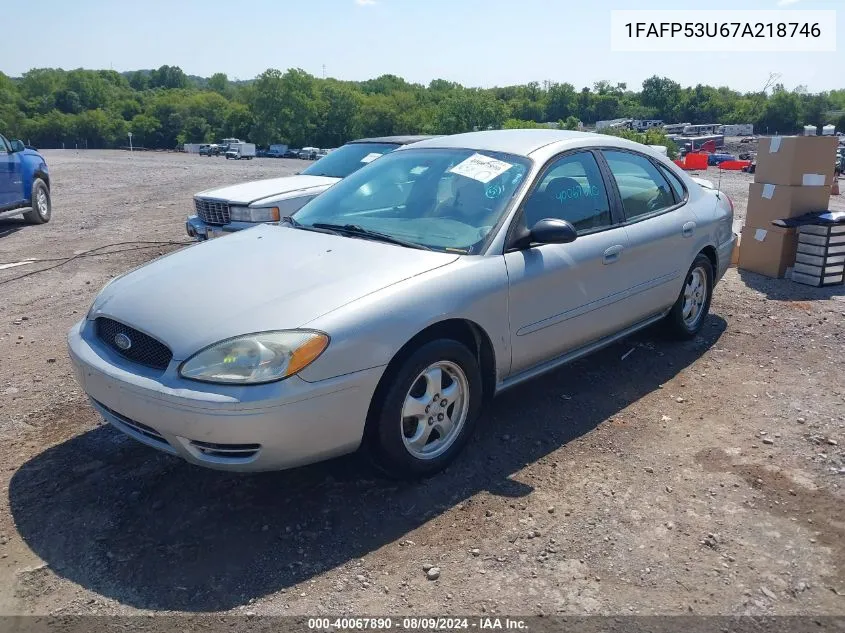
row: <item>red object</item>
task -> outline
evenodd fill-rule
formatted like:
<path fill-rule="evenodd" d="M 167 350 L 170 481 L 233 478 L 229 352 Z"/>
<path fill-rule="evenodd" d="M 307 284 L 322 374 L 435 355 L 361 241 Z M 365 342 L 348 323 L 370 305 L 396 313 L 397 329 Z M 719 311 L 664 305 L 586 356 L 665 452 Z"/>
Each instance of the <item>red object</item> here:
<path fill-rule="evenodd" d="M 684 161 L 679 159 L 677 159 L 673 160 L 674 163 L 683 169 L 687 168 L 686 167 Z"/>
<path fill-rule="evenodd" d="M 723 161 L 719 164 L 719 168 L 725 170 L 733 170 L 740 171 L 744 168 L 750 166 L 751 162 L 750 160 L 736 160 L 734 161 Z"/>
<path fill-rule="evenodd" d="M 705 151 L 711 153 L 716 153 L 716 145 L 714 140 L 711 140 L 704 143 L 701 147 L 701 151 Z"/>
<path fill-rule="evenodd" d="M 706 154 L 692 153 L 688 153 L 685 158 L 685 169 L 690 170 L 706 170 L 708 165 L 708 157 Z"/>

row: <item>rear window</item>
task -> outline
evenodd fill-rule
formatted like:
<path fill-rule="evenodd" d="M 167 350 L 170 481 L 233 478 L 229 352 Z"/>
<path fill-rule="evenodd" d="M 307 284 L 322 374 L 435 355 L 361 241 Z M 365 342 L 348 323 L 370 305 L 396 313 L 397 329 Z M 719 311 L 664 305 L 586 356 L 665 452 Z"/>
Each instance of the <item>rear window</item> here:
<path fill-rule="evenodd" d="M 301 173 L 306 175 L 323 176 L 338 178 L 344 178 L 378 158 L 398 148 L 399 144 L 383 143 L 349 143 L 327 154 L 306 169 Z"/>

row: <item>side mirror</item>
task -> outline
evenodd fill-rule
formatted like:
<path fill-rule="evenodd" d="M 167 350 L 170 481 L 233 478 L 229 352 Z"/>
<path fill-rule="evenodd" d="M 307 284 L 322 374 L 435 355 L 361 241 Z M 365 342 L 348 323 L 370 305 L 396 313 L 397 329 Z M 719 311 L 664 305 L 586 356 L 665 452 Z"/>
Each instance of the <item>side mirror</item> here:
<path fill-rule="evenodd" d="M 577 236 L 577 231 L 571 223 L 565 220 L 547 218 L 539 221 L 531 228 L 530 233 L 531 241 L 543 244 L 556 244 L 569 243 L 575 240 Z"/>
<path fill-rule="evenodd" d="M 21 140 L 13 140 L 9 142 L 13 153 L 20 152 L 24 151 L 26 148 L 24 144 Z"/>

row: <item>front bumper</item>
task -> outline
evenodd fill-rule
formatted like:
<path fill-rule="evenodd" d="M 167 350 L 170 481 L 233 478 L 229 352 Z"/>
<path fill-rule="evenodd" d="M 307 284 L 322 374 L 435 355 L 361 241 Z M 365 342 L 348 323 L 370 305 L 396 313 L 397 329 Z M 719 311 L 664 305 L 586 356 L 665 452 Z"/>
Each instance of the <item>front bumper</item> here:
<path fill-rule="evenodd" d="M 75 325 L 68 334 L 68 349 L 77 380 L 97 411 L 116 428 L 142 443 L 199 465 L 222 470 L 241 471 L 281 470 L 319 461 L 356 450 L 360 444 L 371 399 L 384 368 L 374 368 L 318 382 L 309 383 L 296 375 L 281 382 L 252 386 L 211 385 L 183 379 L 177 374 L 180 361 L 174 360 L 163 373 L 137 365 L 115 354 L 94 337 L 92 324 L 84 319 Z"/>
<path fill-rule="evenodd" d="M 209 239 L 209 231 L 212 231 L 212 236 L 216 237 L 220 235 L 240 231 L 258 226 L 262 223 L 236 221 L 232 221 L 225 225 L 211 225 L 206 223 L 197 216 L 193 215 L 187 218 L 186 223 L 186 231 L 189 237 L 201 240 Z"/>

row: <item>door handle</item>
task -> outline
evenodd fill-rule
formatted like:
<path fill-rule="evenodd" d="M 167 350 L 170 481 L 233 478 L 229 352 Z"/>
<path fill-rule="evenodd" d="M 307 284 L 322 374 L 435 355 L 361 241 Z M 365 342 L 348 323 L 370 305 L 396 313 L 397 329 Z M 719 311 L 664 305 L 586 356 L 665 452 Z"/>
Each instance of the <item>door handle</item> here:
<path fill-rule="evenodd" d="M 697 226 L 695 222 L 690 221 L 684 224 L 682 228 L 682 233 L 683 237 L 691 237 L 694 233 Z"/>
<path fill-rule="evenodd" d="M 614 245 L 614 246 L 607 248 L 604 253 L 603 264 L 611 264 L 616 262 L 619 258 L 624 249 L 623 245 Z"/>

